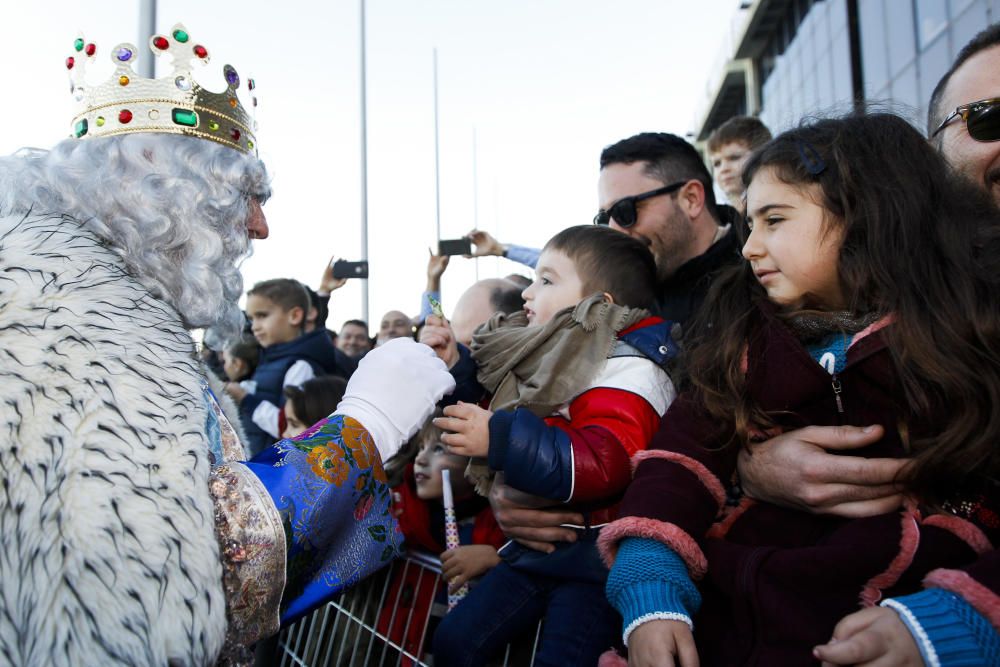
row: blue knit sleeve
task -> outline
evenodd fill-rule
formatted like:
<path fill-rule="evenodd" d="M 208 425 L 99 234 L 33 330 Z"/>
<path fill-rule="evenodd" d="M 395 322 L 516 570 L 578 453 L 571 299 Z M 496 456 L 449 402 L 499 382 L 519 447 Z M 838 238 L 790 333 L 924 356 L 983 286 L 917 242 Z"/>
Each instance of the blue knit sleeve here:
<path fill-rule="evenodd" d="M 990 622 L 961 597 L 942 589 L 931 588 L 912 595 L 884 600 L 881 605 L 892 609 L 898 613 L 918 646 L 925 664 L 947 666 L 1000 666 L 1000 636 Z"/>
<path fill-rule="evenodd" d="M 606 585 L 606 594 L 609 601 L 623 616 L 623 640 L 627 646 L 629 636 L 633 630 L 646 621 L 661 619 L 683 621 L 693 628 L 692 618 L 701 605 L 701 596 L 690 577 L 686 566 L 682 559 L 668 547 L 656 540 L 644 538 L 626 538 L 621 542 Z"/>

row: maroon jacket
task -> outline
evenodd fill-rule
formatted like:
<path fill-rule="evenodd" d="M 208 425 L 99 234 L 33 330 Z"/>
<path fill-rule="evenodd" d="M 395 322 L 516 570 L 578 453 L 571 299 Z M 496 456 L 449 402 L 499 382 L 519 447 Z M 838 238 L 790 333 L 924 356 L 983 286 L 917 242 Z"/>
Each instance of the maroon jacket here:
<path fill-rule="evenodd" d="M 811 648 L 827 641 L 840 618 L 884 597 L 918 591 L 924 576 L 933 569 L 975 565 L 979 555 L 993 551 L 989 536 L 996 529 L 972 516 L 970 521 L 951 515 L 929 516 L 914 507 L 888 514 L 855 520 L 813 514 L 744 499 L 737 508 L 725 506 L 735 473 L 737 446 L 721 448 L 719 424 L 684 394 L 671 407 L 649 449 L 632 459 L 637 471 L 622 504 L 622 518 L 602 531 L 601 548 L 610 565 L 619 540 L 632 536 L 660 539 L 683 558 L 703 594 L 703 605 L 694 622 L 702 665 L 763 665 L 814 664 Z M 851 454 L 872 457 L 904 457 L 899 429 L 901 390 L 878 324 L 854 336 L 843 372 L 831 377 L 809 354 L 787 328 L 769 312 L 758 312 L 755 336 L 748 342 L 747 390 L 784 432 L 810 425 L 884 425 L 886 435 L 881 441 Z M 924 425 L 909 423 L 909 433 L 921 433 Z"/>

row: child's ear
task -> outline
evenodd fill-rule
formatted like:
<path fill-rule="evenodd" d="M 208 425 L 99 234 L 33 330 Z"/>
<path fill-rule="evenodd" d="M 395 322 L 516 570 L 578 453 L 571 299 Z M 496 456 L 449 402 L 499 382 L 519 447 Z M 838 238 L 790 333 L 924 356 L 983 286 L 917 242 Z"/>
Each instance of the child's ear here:
<path fill-rule="evenodd" d="M 295 306 L 288 311 L 290 316 L 290 321 L 293 326 L 302 326 L 305 313 L 303 308 Z"/>
<path fill-rule="evenodd" d="M 613 296 L 609 293 L 604 291 L 603 295 L 604 301 L 608 303 L 614 304 L 615 302 Z"/>

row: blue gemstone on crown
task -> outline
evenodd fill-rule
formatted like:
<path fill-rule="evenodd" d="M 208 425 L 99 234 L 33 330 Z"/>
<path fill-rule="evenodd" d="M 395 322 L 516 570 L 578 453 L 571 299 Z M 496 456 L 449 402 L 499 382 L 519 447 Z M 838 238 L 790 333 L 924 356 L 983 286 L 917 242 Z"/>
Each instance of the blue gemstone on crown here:
<path fill-rule="evenodd" d="M 225 71 L 225 76 L 227 83 L 234 87 L 239 87 L 239 77 L 235 69 L 227 68 Z"/>
<path fill-rule="evenodd" d="M 131 50 L 127 48 L 123 47 L 118 49 L 117 54 L 117 59 L 122 62 L 128 62 L 132 58 L 133 54 Z"/>

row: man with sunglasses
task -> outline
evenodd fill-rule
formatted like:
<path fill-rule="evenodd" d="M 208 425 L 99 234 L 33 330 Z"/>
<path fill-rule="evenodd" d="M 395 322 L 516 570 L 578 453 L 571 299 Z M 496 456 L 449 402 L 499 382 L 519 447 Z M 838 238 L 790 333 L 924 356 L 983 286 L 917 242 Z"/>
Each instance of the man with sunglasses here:
<path fill-rule="evenodd" d="M 704 299 L 713 276 L 722 268 L 739 260 L 739 245 L 731 224 L 736 215 L 732 207 L 716 204 L 711 177 L 701 157 L 691 145 L 680 137 L 665 133 L 641 133 L 606 147 L 601 154 L 598 187 L 600 209 L 594 220 L 595 224 L 608 225 L 645 243 L 655 257 L 659 282 L 658 315 L 675 322 L 685 323 Z"/>
<path fill-rule="evenodd" d="M 976 35 L 959 53 L 954 63 L 937 85 L 930 100 L 928 118 L 928 135 L 933 143 L 955 169 L 985 188 L 1000 207 L 1000 23 L 996 23 Z"/>

